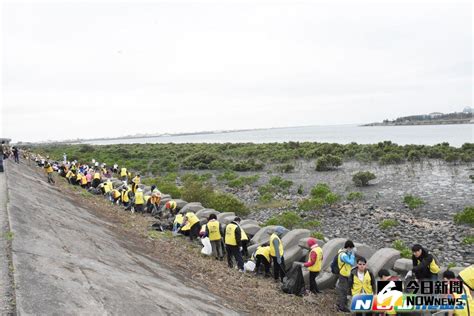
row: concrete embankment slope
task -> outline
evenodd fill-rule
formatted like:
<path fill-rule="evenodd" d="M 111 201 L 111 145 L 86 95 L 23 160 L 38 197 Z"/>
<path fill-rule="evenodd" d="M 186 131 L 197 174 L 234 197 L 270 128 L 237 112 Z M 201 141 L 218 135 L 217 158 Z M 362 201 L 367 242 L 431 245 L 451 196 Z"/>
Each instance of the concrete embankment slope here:
<path fill-rule="evenodd" d="M 101 220 L 69 198 L 62 195 L 57 188 L 46 183 L 46 178 L 30 168 L 9 163 L 6 169 L 9 202 L 7 206 L 12 230 L 14 234 L 12 245 L 17 310 L 18 314 L 96 315 L 115 314 L 125 315 L 176 314 L 234 314 L 235 312 L 221 305 L 219 299 L 198 286 L 191 288 L 182 284 L 180 277 L 150 258 L 134 249 L 125 238 L 115 234 L 107 227 L 114 224 Z"/>

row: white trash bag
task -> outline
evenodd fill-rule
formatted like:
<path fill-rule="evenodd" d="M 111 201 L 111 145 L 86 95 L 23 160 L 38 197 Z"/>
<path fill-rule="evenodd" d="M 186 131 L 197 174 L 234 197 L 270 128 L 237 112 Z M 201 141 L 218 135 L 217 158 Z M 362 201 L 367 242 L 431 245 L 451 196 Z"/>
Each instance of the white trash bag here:
<path fill-rule="evenodd" d="M 244 271 L 248 271 L 253 272 L 255 270 L 256 264 L 252 261 L 247 261 L 244 265 Z"/>
<path fill-rule="evenodd" d="M 204 237 L 206 238 L 201 238 L 201 243 L 202 243 L 204 247 L 201 249 L 201 253 L 205 255 L 210 256 L 212 253 L 212 247 L 210 241 L 208 237 Z"/>

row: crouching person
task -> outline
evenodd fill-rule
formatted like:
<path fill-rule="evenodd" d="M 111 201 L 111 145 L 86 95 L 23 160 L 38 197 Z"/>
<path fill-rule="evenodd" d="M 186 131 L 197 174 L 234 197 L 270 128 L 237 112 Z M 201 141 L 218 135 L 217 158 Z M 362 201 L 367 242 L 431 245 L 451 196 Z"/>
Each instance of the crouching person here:
<path fill-rule="evenodd" d="M 201 227 L 199 219 L 193 212 L 187 212 L 185 216 L 185 225 L 188 224 L 189 226 L 189 236 L 191 241 L 197 238 Z"/>
<path fill-rule="evenodd" d="M 253 257 L 255 260 L 256 265 L 255 266 L 256 275 L 260 275 L 260 268 L 262 264 L 264 267 L 265 274 L 264 275 L 265 277 L 269 277 L 271 276 L 270 271 L 271 264 L 270 259 L 270 247 L 268 243 L 267 243 L 258 247 L 253 255 Z"/>

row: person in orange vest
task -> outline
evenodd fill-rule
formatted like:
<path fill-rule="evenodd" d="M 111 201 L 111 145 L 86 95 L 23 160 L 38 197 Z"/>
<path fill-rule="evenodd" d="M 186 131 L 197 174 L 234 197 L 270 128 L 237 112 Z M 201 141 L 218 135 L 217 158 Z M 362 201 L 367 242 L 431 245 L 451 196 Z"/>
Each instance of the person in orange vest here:
<path fill-rule="evenodd" d="M 205 235 L 209 237 L 210 243 L 211 241 L 212 253 L 216 260 L 223 260 L 222 238 L 223 232 L 222 227 L 217 218 L 216 214 L 210 214 L 208 218 L 208 222 L 205 229 Z"/>
<path fill-rule="evenodd" d="M 308 268 L 309 272 L 309 276 L 310 290 L 313 294 L 321 293 L 317 286 L 316 279 L 319 274 L 321 270 L 322 265 L 323 255 L 321 247 L 319 247 L 317 240 L 314 238 L 310 238 L 307 240 L 307 244 L 310 249 L 309 255 L 308 257 L 308 261 L 304 263 L 304 267 Z"/>

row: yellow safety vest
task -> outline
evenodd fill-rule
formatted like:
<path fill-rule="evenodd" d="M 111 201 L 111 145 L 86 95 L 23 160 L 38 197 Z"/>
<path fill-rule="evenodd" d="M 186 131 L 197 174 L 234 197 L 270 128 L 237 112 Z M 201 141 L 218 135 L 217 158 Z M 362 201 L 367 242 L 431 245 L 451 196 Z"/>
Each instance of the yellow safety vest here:
<path fill-rule="evenodd" d="M 95 172 L 94 175 L 93 179 L 97 179 L 100 180 L 101 178 L 100 172 Z"/>
<path fill-rule="evenodd" d="M 181 214 L 177 214 L 175 217 L 174 224 L 179 224 L 181 225 L 183 221 L 183 215 Z"/>
<path fill-rule="evenodd" d="M 199 222 L 199 218 L 193 213 L 192 212 L 188 212 L 186 215 L 188 223 L 189 223 L 190 227 L 192 227 L 195 223 Z"/>
<path fill-rule="evenodd" d="M 73 173 L 72 171 L 68 171 L 66 175 L 66 178 L 69 179 L 72 177 Z"/>
<path fill-rule="evenodd" d="M 471 265 L 460 272 L 459 274 L 465 284 L 472 289 L 474 289 L 474 264 Z"/>
<path fill-rule="evenodd" d="M 129 198 L 128 193 L 132 190 L 128 189 L 126 191 L 125 189 L 122 193 L 122 202 L 126 203 L 129 202 Z"/>
<path fill-rule="evenodd" d="M 362 281 L 358 278 L 357 274 L 352 276 L 353 278 L 353 283 L 351 291 L 353 296 L 357 295 L 362 293 L 362 289 L 363 290 L 365 294 L 373 294 L 372 284 L 371 282 L 372 280 L 370 275 L 368 271 L 366 271 L 364 275 L 363 281 Z"/>
<path fill-rule="evenodd" d="M 433 258 L 430 264 L 429 263 L 429 268 L 430 272 L 434 274 L 438 274 L 440 270 L 440 269 L 436 262 L 434 258 Z M 419 266 L 421 262 L 421 261 L 417 259 L 417 262 Z"/>
<path fill-rule="evenodd" d="M 125 168 L 121 168 L 121 171 L 120 176 L 122 177 L 127 176 L 127 169 Z"/>
<path fill-rule="evenodd" d="M 75 171 L 76 170 L 76 166 L 74 164 L 71 168 L 72 171 Z"/>
<path fill-rule="evenodd" d="M 191 227 L 188 221 L 181 229 L 183 231 L 187 231 L 191 229 Z"/>
<path fill-rule="evenodd" d="M 237 242 L 235 236 L 235 231 L 238 225 L 231 223 L 226 226 L 225 237 L 225 243 L 226 245 L 237 246 Z"/>
<path fill-rule="evenodd" d="M 139 204 L 144 204 L 144 196 L 142 191 L 137 191 L 135 194 L 135 204 L 141 205 Z"/>
<path fill-rule="evenodd" d="M 200 233 L 202 235 L 205 233 L 206 229 L 206 224 L 205 224 L 201 226 Z"/>
<path fill-rule="evenodd" d="M 82 185 L 86 185 L 87 183 L 87 178 L 84 176 L 82 176 L 81 179 L 81 183 Z"/>
<path fill-rule="evenodd" d="M 145 195 L 144 198 L 146 203 L 148 203 L 148 201 L 150 198 L 150 196 L 149 195 Z"/>
<path fill-rule="evenodd" d="M 177 204 L 174 200 L 170 200 L 172 201 L 169 201 L 169 205 L 171 210 L 175 210 L 177 206 Z"/>
<path fill-rule="evenodd" d="M 312 252 L 316 253 L 316 261 L 312 266 L 308 267 L 308 270 L 312 272 L 319 272 L 321 269 L 323 256 L 321 247 L 317 246 L 319 247 L 312 248 L 309 255 L 310 257 Z"/>
<path fill-rule="evenodd" d="M 120 197 L 120 193 L 117 189 L 113 189 L 115 190 L 112 190 L 112 195 L 114 199 L 116 199 Z"/>
<path fill-rule="evenodd" d="M 213 241 L 220 240 L 222 236 L 221 237 L 220 228 L 220 223 L 216 220 L 212 220 L 206 224 L 209 232 L 209 236 L 210 241 Z"/>
<path fill-rule="evenodd" d="M 132 182 L 138 185 L 140 182 L 140 178 L 137 176 L 133 178 Z"/>
<path fill-rule="evenodd" d="M 243 229 L 241 229 L 243 228 L 239 226 L 241 230 L 241 240 L 243 241 L 247 241 L 249 240 L 247 235 Z"/>
<path fill-rule="evenodd" d="M 111 181 L 107 181 L 105 185 L 105 191 L 106 193 L 112 191 L 113 189 L 113 185 Z"/>
<path fill-rule="evenodd" d="M 280 238 L 274 233 L 273 233 L 270 238 L 270 255 L 274 257 L 276 256 L 275 248 L 273 242 L 276 239 L 278 239 L 279 243 L 279 252 L 280 256 L 283 256 L 284 252 L 283 245 Z"/>
<path fill-rule="evenodd" d="M 51 165 L 47 165 L 46 170 L 47 173 L 52 173 L 54 171 Z"/>
<path fill-rule="evenodd" d="M 255 255 L 263 255 L 270 264 L 270 246 L 264 246 L 266 247 L 260 246 L 256 249 Z"/>
<path fill-rule="evenodd" d="M 341 257 L 344 251 L 344 249 L 342 249 L 338 251 L 338 264 L 340 272 L 339 272 L 341 276 L 348 277 L 350 276 L 350 274 L 352 267 L 351 265 L 346 263 L 341 260 Z"/>

